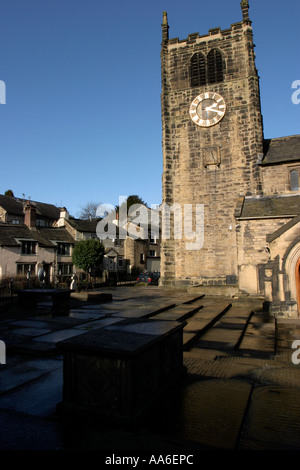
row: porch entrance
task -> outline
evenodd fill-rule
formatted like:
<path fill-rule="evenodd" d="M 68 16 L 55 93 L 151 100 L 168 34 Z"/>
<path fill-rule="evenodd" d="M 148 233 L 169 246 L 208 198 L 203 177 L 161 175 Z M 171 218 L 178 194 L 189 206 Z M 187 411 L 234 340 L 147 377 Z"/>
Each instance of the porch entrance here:
<path fill-rule="evenodd" d="M 300 258 L 299 258 L 296 264 L 296 270 L 295 274 L 296 286 L 297 297 L 298 311 L 298 316 L 300 316 Z"/>

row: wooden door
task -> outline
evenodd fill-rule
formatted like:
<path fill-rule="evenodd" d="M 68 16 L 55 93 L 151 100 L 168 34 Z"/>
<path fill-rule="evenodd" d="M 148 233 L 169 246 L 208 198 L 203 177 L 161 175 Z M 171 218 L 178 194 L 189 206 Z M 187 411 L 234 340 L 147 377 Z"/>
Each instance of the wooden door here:
<path fill-rule="evenodd" d="M 299 258 L 296 264 L 296 270 L 295 274 L 296 286 L 297 295 L 298 311 L 298 316 L 300 316 L 300 258 Z"/>

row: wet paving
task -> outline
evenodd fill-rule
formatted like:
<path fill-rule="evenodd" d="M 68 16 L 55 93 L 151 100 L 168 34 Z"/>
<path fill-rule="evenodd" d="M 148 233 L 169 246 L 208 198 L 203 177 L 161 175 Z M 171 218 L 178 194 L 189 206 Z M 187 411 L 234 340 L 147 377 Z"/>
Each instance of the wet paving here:
<path fill-rule="evenodd" d="M 166 449 L 177 451 L 189 448 L 195 451 L 205 449 L 273 449 L 300 449 L 300 379 L 299 366 L 291 362 L 291 343 L 299 337 L 300 325 L 298 320 L 269 318 L 261 308 L 261 299 L 217 298 L 190 294 L 190 292 L 152 287 L 111 288 L 112 301 L 99 304 L 73 299 L 70 310 L 64 315 L 56 315 L 51 310 L 51 302 L 43 301 L 34 311 L 13 306 L 0 315 L 0 339 L 6 343 L 6 364 L 0 364 L 0 450 L 24 449 L 45 450 L 61 449 L 65 450 Z M 185 321 L 184 334 L 183 359 L 187 374 L 161 402 L 139 428 L 122 428 L 110 426 L 87 426 L 80 423 L 66 423 L 59 420 L 56 411 L 57 404 L 61 401 L 63 390 L 63 359 L 56 345 L 60 341 L 93 331 L 116 327 L 123 320 Z"/>

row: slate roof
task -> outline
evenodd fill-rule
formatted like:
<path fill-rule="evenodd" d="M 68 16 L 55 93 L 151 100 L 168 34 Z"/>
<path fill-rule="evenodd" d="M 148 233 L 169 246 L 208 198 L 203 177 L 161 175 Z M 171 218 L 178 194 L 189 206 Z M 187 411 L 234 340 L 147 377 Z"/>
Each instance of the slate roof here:
<path fill-rule="evenodd" d="M 294 217 L 300 214 L 300 194 L 292 195 L 271 196 L 245 197 L 243 200 L 239 199 L 235 213 L 235 217 L 243 219 L 283 217 Z"/>
<path fill-rule="evenodd" d="M 270 243 L 279 237 L 284 233 L 286 232 L 295 225 L 300 222 L 300 215 L 296 217 L 295 217 L 271 234 L 267 235 L 266 240 Z"/>
<path fill-rule="evenodd" d="M 264 156 L 261 162 L 261 166 L 267 165 L 271 165 L 283 163 L 300 161 L 300 135 L 295 135 L 293 136 L 289 136 L 264 140 Z"/>
<path fill-rule="evenodd" d="M 91 219 L 93 220 L 85 219 L 87 220 L 81 219 L 69 218 L 67 221 L 71 227 L 72 227 L 80 232 L 92 232 L 96 233 L 96 229 L 97 225 L 100 220 L 101 219 Z"/>
<path fill-rule="evenodd" d="M 0 226 L 0 246 L 18 246 L 19 244 L 17 240 L 22 239 L 34 240 L 38 242 L 40 246 L 49 247 L 55 246 L 51 241 L 58 241 L 76 244 L 74 239 L 65 228 L 60 228 L 52 227 L 54 228 L 31 229 L 25 225 L 17 225 L 2 223 Z"/>
<path fill-rule="evenodd" d="M 10 214 L 19 215 L 24 215 L 23 207 L 27 204 L 27 199 L 23 199 L 19 198 L 2 195 L 0 195 L 0 206 L 4 209 Z M 36 209 L 36 213 L 37 217 L 45 218 L 47 219 L 58 220 L 60 216 L 60 209 L 54 205 L 30 200 L 30 202 Z"/>

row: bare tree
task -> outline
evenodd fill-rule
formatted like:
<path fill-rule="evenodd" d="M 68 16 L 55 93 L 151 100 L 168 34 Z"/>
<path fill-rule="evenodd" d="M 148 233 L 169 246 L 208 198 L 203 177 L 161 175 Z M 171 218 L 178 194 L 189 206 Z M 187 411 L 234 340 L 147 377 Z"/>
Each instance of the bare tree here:
<path fill-rule="evenodd" d="M 80 213 L 79 218 L 86 220 L 90 219 L 94 219 L 99 218 L 96 214 L 97 209 L 101 202 L 97 202 L 89 201 L 91 202 L 87 202 L 86 204 L 82 209 Z"/>

